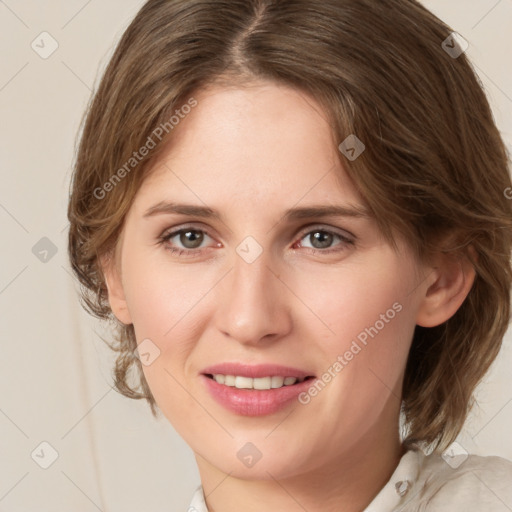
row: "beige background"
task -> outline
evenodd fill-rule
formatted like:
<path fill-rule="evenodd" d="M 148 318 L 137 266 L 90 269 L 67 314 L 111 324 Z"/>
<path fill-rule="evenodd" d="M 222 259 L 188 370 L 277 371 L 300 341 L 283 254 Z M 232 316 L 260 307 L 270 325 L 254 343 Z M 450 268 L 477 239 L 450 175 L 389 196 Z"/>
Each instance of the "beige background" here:
<path fill-rule="evenodd" d="M 66 211 L 68 186 L 77 128 L 92 90 L 118 38 L 143 2 L 139 0 L 31 0 L 0 0 L 0 102 L 1 116 L 0 139 L 0 225 L 2 240 L 0 275 L 1 346 L 0 369 L 0 511 L 150 512 L 186 510 L 199 479 L 192 453 L 165 419 L 155 421 L 144 403 L 128 400 L 111 389 L 110 368 L 112 356 L 97 334 L 103 328 L 81 311 L 66 255 Z M 469 53 L 487 90 L 499 126 L 512 149 L 512 77 L 509 54 L 512 43 L 512 0 L 429 0 L 424 3 L 470 42 Z M 512 459 L 512 416 L 511 335 L 510 330 L 501 356 L 478 390 L 478 405 L 468 421 L 460 442 L 470 453 L 499 455 Z M 58 42 L 58 49 L 45 60 L 30 45 L 45 30 Z M 51 240 L 57 252 L 44 264 L 31 250 L 44 236 Z M 45 440 L 58 452 L 58 459 L 46 470 L 37 464 L 50 461 L 51 448 L 38 446 Z M 51 39 L 45 39 L 45 50 L 51 49 Z"/>

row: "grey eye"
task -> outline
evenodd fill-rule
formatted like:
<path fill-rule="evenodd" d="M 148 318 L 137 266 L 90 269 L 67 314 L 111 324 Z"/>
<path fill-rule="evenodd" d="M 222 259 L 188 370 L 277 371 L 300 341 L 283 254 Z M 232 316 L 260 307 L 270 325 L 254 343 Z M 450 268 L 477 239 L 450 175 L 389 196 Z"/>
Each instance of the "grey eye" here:
<path fill-rule="evenodd" d="M 190 249 L 194 249 L 199 247 L 202 243 L 204 239 L 204 232 L 197 230 L 184 230 L 179 233 L 179 241 L 185 248 Z"/>
<path fill-rule="evenodd" d="M 330 248 L 333 244 L 335 238 L 340 238 L 338 235 L 325 231 L 318 230 L 308 233 L 302 240 L 309 240 L 312 248 L 319 249 Z"/>

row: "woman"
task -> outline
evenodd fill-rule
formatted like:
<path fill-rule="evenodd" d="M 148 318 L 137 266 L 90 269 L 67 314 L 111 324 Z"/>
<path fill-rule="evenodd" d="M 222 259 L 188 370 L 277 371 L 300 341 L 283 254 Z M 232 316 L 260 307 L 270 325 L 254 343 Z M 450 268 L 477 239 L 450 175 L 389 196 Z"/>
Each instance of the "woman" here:
<path fill-rule="evenodd" d="M 470 456 L 455 440 L 472 405 L 474 389 L 498 354 L 509 320 L 511 273 L 511 203 L 504 192 L 510 187 L 506 152 L 483 92 L 465 56 L 463 39 L 418 3 L 408 0 L 246 1 L 151 0 L 144 5 L 123 36 L 89 107 L 78 151 L 69 206 L 71 263 L 83 286 L 84 304 L 94 315 L 117 322 L 116 388 L 128 397 L 146 399 L 155 415 L 157 406 L 194 451 L 202 480 L 189 510 L 229 512 L 236 510 L 338 511 L 503 510 L 512 506 L 512 463 L 499 457 Z M 131 369 L 136 370 L 139 382 L 131 383 Z"/>

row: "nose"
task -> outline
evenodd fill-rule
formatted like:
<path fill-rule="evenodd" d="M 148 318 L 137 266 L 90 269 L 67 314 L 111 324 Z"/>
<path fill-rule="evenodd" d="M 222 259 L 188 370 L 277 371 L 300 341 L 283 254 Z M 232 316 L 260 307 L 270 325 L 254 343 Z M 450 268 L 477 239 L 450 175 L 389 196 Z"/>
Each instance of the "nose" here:
<path fill-rule="evenodd" d="M 216 327 L 223 335 L 246 345 L 261 345 L 267 343 L 273 343 L 290 332 L 292 327 L 289 292 L 279 278 L 267 256 L 268 251 L 264 251 L 252 264 L 247 262 L 235 253 L 233 267 L 222 283 L 218 290 L 218 306 L 216 310 Z"/>

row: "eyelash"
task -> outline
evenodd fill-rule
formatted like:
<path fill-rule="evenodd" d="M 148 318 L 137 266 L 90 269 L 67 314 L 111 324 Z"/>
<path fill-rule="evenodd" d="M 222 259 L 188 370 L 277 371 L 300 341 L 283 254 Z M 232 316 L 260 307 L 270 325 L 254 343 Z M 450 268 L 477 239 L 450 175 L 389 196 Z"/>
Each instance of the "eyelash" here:
<path fill-rule="evenodd" d="M 186 232 L 191 231 L 202 233 L 212 238 L 206 230 L 188 226 L 179 229 L 163 235 L 159 237 L 159 244 L 164 245 L 166 250 L 170 251 L 173 255 L 189 257 L 199 256 L 206 248 L 190 249 L 177 248 L 168 245 L 169 240 L 176 236 Z M 300 241 L 309 235 L 319 232 L 329 234 L 340 239 L 340 243 L 335 245 L 334 247 L 342 246 L 340 249 L 333 248 L 321 249 L 305 247 L 315 255 L 319 253 L 324 254 L 330 254 L 340 252 L 346 249 L 346 245 L 353 246 L 355 245 L 355 241 L 337 232 L 331 230 L 318 227 L 314 227 L 308 231 L 302 231 L 298 240 Z"/>

